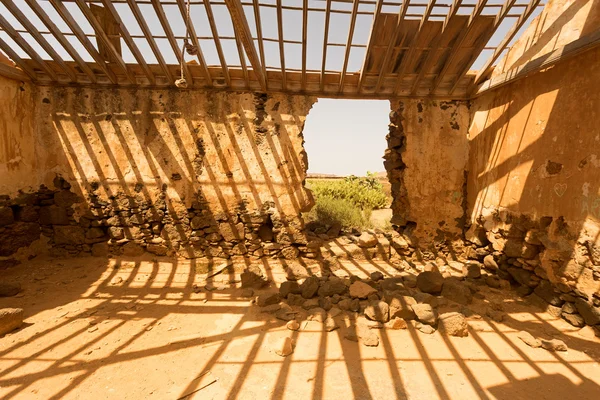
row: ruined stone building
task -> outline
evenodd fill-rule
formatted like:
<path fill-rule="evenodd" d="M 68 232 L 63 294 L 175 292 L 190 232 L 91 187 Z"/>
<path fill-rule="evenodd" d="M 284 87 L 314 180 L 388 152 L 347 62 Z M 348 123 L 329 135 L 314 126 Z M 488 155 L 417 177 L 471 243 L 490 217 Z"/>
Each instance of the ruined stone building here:
<path fill-rule="evenodd" d="M 0 274 L 41 257 L 65 259 L 88 257 L 128 259 L 144 256 L 191 260 L 211 265 L 230 260 L 238 273 L 263 260 L 322 259 L 323 241 L 305 232 L 302 214 L 313 206 L 313 195 L 305 186 L 307 159 L 303 146 L 303 126 L 318 98 L 386 99 L 391 103 L 385 166 L 392 189 L 394 234 L 381 241 L 386 260 L 434 260 L 441 254 L 448 258 L 480 260 L 498 276 L 534 291 L 554 309 L 572 303 L 578 326 L 600 326 L 600 33 L 600 0 L 459 1 L 301 1 L 292 3 L 253 1 L 58 0 L 2 0 L 0 55 Z M 325 34 L 317 69 L 305 44 L 310 31 L 305 20 L 314 13 L 324 17 Z M 330 18 L 337 11 L 350 18 L 347 44 L 327 44 Z M 283 40 L 281 11 L 298 11 L 302 40 Z M 353 43 L 353 30 L 363 16 L 372 24 L 366 44 Z M 344 50 L 340 70 L 326 69 L 328 49 L 341 46 Z M 223 22 L 214 15 L 218 6 L 226 11 L 234 36 L 219 34 Z M 349 54 L 360 49 L 363 64 L 357 72 L 349 70 Z M 287 45 L 301 57 L 301 68 L 286 66 Z M 201 28 L 194 26 L 194 10 L 201 8 L 208 18 Z M 227 65 L 226 49 L 239 51 L 238 65 Z M 215 63 L 208 59 L 205 31 L 210 31 Z M 260 21 L 259 7 L 272 11 L 273 19 Z M 477 71 L 469 68 L 484 53 L 487 61 Z M 271 49 L 277 50 L 276 67 L 268 60 Z M 488 44 L 496 32 L 504 34 L 491 48 Z M 164 34 L 157 34 L 148 17 L 154 18 Z M 277 37 L 267 38 L 268 24 L 273 24 Z"/>

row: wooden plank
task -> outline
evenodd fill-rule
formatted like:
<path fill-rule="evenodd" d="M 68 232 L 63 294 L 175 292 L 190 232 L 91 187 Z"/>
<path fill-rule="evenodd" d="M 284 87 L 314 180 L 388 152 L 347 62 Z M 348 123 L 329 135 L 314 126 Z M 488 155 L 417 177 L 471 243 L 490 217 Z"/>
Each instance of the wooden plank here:
<path fill-rule="evenodd" d="M 306 83 L 306 76 L 307 54 L 307 36 L 308 14 L 308 0 L 303 0 L 303 9 L 302 32 L 302 74 L 301 87 L 304 91 Z"/>
<path fill-rule="evenodd" d="M 388 46 L 385 53 L 384 60 L 381 67 L 376 85 L 375 92 L 379 92 L 386 70 L 388 64 L 391 56 L 393 52 L 392 50 L 398 39 L 403 25 L 408 8 L 410 4 L 410 0 L 405 0 L 407 1 L 403 1 L 399 11 L 396 24 L 396 28 L 393 35 L 391 39 L 388 43 Z M 403 43 L 406 37 L 404 35 L 401 42 Z"/>
<path fill-rule="evenodd" d="M 340 75 L 340 79 L 338 91 L 341 93 L 343 92 L 344 82 L 346 74 L 349 58 L 350 52 L 352 47 L 352 43 L 356 22 L 357 13 L 359 4 L 359 0 L 354 0 L 353 5 L 348 35 L 346 43 L 346 48 L 342 70 Z"/>
<path fill-rule="evenodd" d="M 82 58 L 79 53 L 71 44 L 41 7 L 36 0 L 25 0 L 29 6 L 36 15 L 44 24 L 63 47 L 66 50 L 76 63 L 78 68 L 89 77 L 93 84 L 98 80 L 95 74 L 92 70 Z"/>
<path fill-rule="evenodd" d="M 184 59 L 183 48 L 180 48 L 175 38 L 167 18 L 165 14 L 162 6 L 160 0 L 152 0 L 152 4 L 161 25 L 167 36 L 168 40 L 180 66 L 183 70 L 183 76 L 187 81 L 188 85 L 193 85 L 194 79 L 190 72 L 187 64 Z"/>
<path fill-rule="evenodd" d="M 24 81 L 30 81 L 31 77 L 22 71 L 24 70 L 6 64 L 0 61 L 0 76 L 15 80 Z"/>
<path fill-rule="evenodd" d="M 0 48 L 12 61 L 16 63 L 27 76 L 33 81 L 37 81 L 37 75 L 34 69 L 29 66 L 23 59 L 19 57 L 17 53 L 0 37 Z M 16 73 L 9 69 L 4 69 L 8 73 Z"/>
<path fill-rule="evenodd" d="M 32 36 L 40 45 L 52 58 L 61 68 L 65 72 L 72 82 L 77 82 L 77 77 L 73 70 L 66 65 L 61 57 L 47 41 L 44 37 L 29 20 L 14 3 L 12 0 L 2 0 L 2 2 L 6 8 L 10 11 L 19 22 Z"/>
<path fill-rule="evenodd" d="M 117 11 L 114 6 L 110 0 L 102 0 L 106 10 L 108 11 L 116 23 L 121 36 L 129 48 L 151 84 L 154 85 L 156 82 L 154 75 L 149 68 L 146 62 L 139 49 L 135 43 L 125 25 L 121 19 Z"/>
<path fill-rule="evenodd" d="M 369 37 L 367 46 L 362 64 L 360 71 L 359 79 L 357 89 L 358 92 L 361 92 L 365 74 L 367 67 L 367 63 L 371 55 L 375 40 L 374 41 L 375 35 L 374 35 L 376 24 L 378 23 L 381 11 L 383 4 L 383 0 L 377 0 L 371 28 L 369 33 Z"/>
<path fill-rule="evenodd" d="M 203 2 L 213 37 L 213 40 L 215 44 L 220 62 L 227 85 L 231 87 L 231 81 L 227 64 L 225 59 L 220 40 L 214 17 L 212 10 L 211 4 L 209 0 Z"/>
<path fill-rule="evenodd" d="M 61 1 L 55 0 L 49 0 L 54 8 L 82 44 L 95 61 L 100 68 L 106 75 L 110 79 L 112 83 L 116 84 L 118 83 L 118 79 L 114 73 L 107 66 L 103 57 L 102 58 L 91 42 L 69 12 Z"/>
<path fill-rule="evenodd" d="M 478 0 L 476 5 L 471 14 L 469 22 L 466 29 L 463 31 L 450 50 L 449 57 L 435 80 L 431 89 L 432 93 L 436 91 L 440 84 L 442 82 L 446 75 L 450 66 L 453 62 L 459 49 L 463 46 L 463 43 L 470 33 L 473 28 L 473 23 L 476 19 L 482 12 L 484 8 L 487 4 L 488 0 Z"/>
<path fill-rule="evenodd" d="M 91 24 L 95 31 L 97 40 L 100 39 L 100 42 L 104 44 L 106 50 L 111 56 L 112 58 L 125 74 L 128 80 L 133 84 L 137 84 L 136 78 L 128 69 L 120 54 L 104 31 L 103 27 L 93 14 L 90 8 L 84 0 L 76 0 L 77 4 L 90 24 Z M 101 54 L 99 55 L 106 60 Z"/>
<path fill-rule="evenodd" d="M 477 97 L 489 91 L 494 90 L 531 75 L 539 71 L 600 46 L 600 29 L 593 33 L 585 36 L 549 53 L 530 61 L 523 65 L 512 69 L 485 82 L 475 89 L 475 93 L 471 93 L 473 97 Z"/>
<path fill-rule="evenodd" d="M 199 65 L 206 80 L 206 85 L 210 87 L 214 86 L 213 85 L 212 78 L 208 69 L 207 63 L 206 63 L 203 52 L 198 39 L 194 24 L 191 18 L 187 18 L 187 6 L 184 2 L 184 0 L 176 0 L 181 14 L 192 42 L 192 44 L 197 50 L 196 56 L 198 60 Z"/>
<path fill-rule="evenodd" d="M 331 1 L 327 1 L 326 5 L 325 16 L 325 26 L 323 42 L 322 58 L 322 62 L 320 80 L 320 87 L 321 91 L 324 91 L 325 70 L 326 64 L 327 54 L 328 40 L 330 23 L 331 7 Z"/>
<path fill-rule="evenodd" d="M 263 70 L 263 75 L 265 78 L 265 90 L 268 90 L 268 84 L 266 66 L 264 50 L 264 45 L 262 31 L 262 27 L 260 11 L 258 0 L 253 0 L 253 5 L 257 35 L 260 57 L 261 63 Z"/>
<path fill-rule="evenodd" d="M 235 35 L 241 42 L 250 62 L 254 73 L 262 89 L 266 92 L 266 80 L 263 72 L 263 68 L 254 44 L 248 23 L 242 6 L 240 0 L 225 0 L 231 16 L 234 28 Z M 240 54 L 240 59 L 245 65 L 245 60 L 243 60 L 243 54 Z"/>
<path fill-rule="evenodd" d="M 119 29 L 116 21 L 107 9 L 107 8 L 98 4 L 90 3 L 89 7 L 92 14 L 98 22 L 101 28 L 103 33 L 105 33 L 109 41 L 114 48 L 117 54 L 122 55 L 122 52 Z M 102 40 L 97 40 L 98 51 L 103 58 L 109 63 L 116 63 L 119 61 L 114 58 L 110 49 Z M 98 36 L 98 32 L 96 32 L 96 36 Z"/>
<path fill-rule="evenodd" d="M 429 17 L 430 16 L 434 6 L 435 6 L 436 0 L 429 0 L 428 5 L 420 21 L 418 29 L 416 34 L 413 40 L 407 53 L 403 56 L 401 64 L 399 69 L 397 81 L 394 89 L 393 93 L 397 93 L 400 89 L 407 68 L 414 60 L 414 56 L 415 52 L 424 30 L 423 28 Z"/>
<path fill-rule="evenodd" d="M 528 6 L 524 12 L 513 27 L 499 45 L 491 57 L 486 62 L 476 75 L 474 83 L 477 85 L 482 82 L 490 71 L 493 65 L 501 55 L 505 49 L 524 24 L 535 10 L 539 4 L 541 0 L 531 0 Z"/>
<path fill-rule="evenodd" d="M 282 76 L 282 87 L 284 90 L 287 89 L 286 75 L 285 64 L 284 45 L 283 40 L 283 20 L 282 15 L 281 0 L 277 0 L 277 16 L 278 34 L 281 70 Z"/>
<path fill-rule="evenodd" d="M 35 61 L 38 66 L 42 69 L 50 76 L 53 81 L 58 81 L 58 78 L 56 74 L 37 53 L 24 39 L 19 33 L 17 33 L 14 29 L 2 15 L 0 15 L 0 26 L 12 39 L 19 46 Z M 18 62 L 14 58 L 13 61 Z"/>
<path fill-rule="evenodd" d="M 161 68 L 164 73 L 166 78 L 170 83 L 174 82 L 173 76 L 168 68 L 163 56 L 146 22 L 140 9 L 135 0 L 126 0 L 133 14 L 156 58 Z"/>

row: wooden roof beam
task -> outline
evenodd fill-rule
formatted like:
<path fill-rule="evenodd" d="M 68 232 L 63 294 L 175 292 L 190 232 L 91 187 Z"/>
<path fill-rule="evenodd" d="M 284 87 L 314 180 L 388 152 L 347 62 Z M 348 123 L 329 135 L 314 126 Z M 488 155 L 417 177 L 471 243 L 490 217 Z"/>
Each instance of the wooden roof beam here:
<path fill-rule="evenodd" d="M 83 31 L 77 22 L 75 21 L 70 13 L 64 5 L 62 1 L 54 0 L 49 0 L 54 8 L 85 48 L 113 84 L 118 84 L 118 79 L 112 70 L 109 69 L 104 59 L 100 55 Z"/>
<path fill-rule="evenodd" d="M 282 15 L 281 0 L 277 0 L 277 16 L 278 34 L 280 57 L 280 64 L 282 75 L 282 89 L 286 91 L 287 85 L 286 80 L 285 59 L 283 37 L 283 20 Z"/>
<path fill-rule="evenodd" d="M 444 21 L 442 30 L 432 45 L 432 49 L 430 50 L 427 56 L 422 68 L 421 68 L 417 77 L 414 81 L 411 91 L 411 95 L 415 95 L 418 89 L 419 84 L 425 73 L 431 69 L 432 65 L 431 65 L 439 48 L 439 44 L 442 38 L 447 33 L 447 29 L 449 22 L 457 13 L 461 5 L 463 0 L 454 0 L 449 11 L 449 12 Z"/>
<path fill-rule="evenodd" d="M 167 66 L 163 56 L 146 22 L 140 9 L 135 0 L 126 0 L 129 6 L 148 43 L 164 73 L 166 79 L 172 84 L 174 80 L 170 71 Z"/>
<path fill-rule="evenodd" d="M 79 53 L 72 45 L 50 18 L 36 0 L 25 0 L 27 4 L 53 35 L 73 59 L 77 65 L 89 78 L 92 83 L 97 83 L 97 78 L 95 74 L 89 66 L 83 59 Z"/>
<path fill-rule="evenodd" d="M 393 52 L 393 48 L 397 40 L 400 33 L 401 26 L 403 25 L 407 12 L 408 8 L 410 4 L 410 0 L 402 1 L 402 4 L 399 10 L 397 24 L 393 35 L 389 42 L 385 53 L 383 62 L 381 66 L 380 71 L 376 85 L 375 93 L 379 92 L 386 70 L 387 65 L 391 56 Z"/>
<path fill-rule="evenodd" d="M 33 81 L 37 81 L 37 75 L 35 71 L 22 59 L 18 55 L 1 37 L 0 39 L 0 48 L 15 64 L 19 66 L 24 73 Z M 18 76 L 17 72 L 10 70 L 6 70 L 13 75 Z"/>
<path fill-rule="evenodd" d="M 326 62 L 327 57 L 328 37 L 329 33 L 330 21 L 331 1 L 326 1 L 325 20 L 325 26 L 323 44 L 322 58 L 322 62 L 320 78 L 320 88 L 323 93 L 324 90 L 324 82 Z"/>
<path fill-rule="evenodd" d="M 189 20 L 187 17 L 187 7 L 183 0 L 177 0 L 178 7 L 183 18 L 190 36 L 193 45 L 198 50 L 196 55 L 200 66 L 207 82 L 207 86 L 212 87 L 213 85 L 212 78 L 203 54 L 197 35 L 195 28 L 190 16 Z"/>
<path fill-rule="evenodd" d="M 301 87 L 304 91 L 306 84 L 306 80 L 307 58 L 307 36 L 308 14 L 308 0 L 304 0 L 303 3 L 302 37 L 302 68 Z"/>
<path fill-rule="evenodd" d="M 113 44 L 104 31 L 103 27 L 93 14 L 90 8 L 84 0 L 76 0 L 76 2 L 79 7 L 88 21 L 94 29 L 96 33 L 96 38 L 100 40 L 106 47 L 109 53 L 123 71 L 129 81 L 133 84 L 137 84 L 136 78 L 128 68 L 122 58 L 120 53 L 116 50 Z M 57 0 L 51 0 L 54 2 Z"/>
<path fill-rule="evenodd" d="M 227 85 L 231 88 L 231 80 L 227 64 L 224 55 L 219 37 L 218 31 L 216 25 L 211 5 L 209 0 L 203 1 L 207 15 L 213 38 L 217 51 L 220 62 Z"/>
<path fill-rule="evenodd" d="M 225 0 L 227 6 L 232 19 L 236 38 L 241 42 L 250 62 L 254 73 L 259 83 L 262 90 L 266 92 L 266 78 L 262 64 L 255 47 L 248 23 L 242 6 L 240 0 Z M 243 54 L 240 54 L 240 60 L 245 67 L 245 61 L 243 58 Z"/>
<path fill-rule="evenodd" d="M 24 39 L 20 34 L 16 32 L 6 19 L 0 14 L 0 26 L 22 50 L 26 52 L 36 64 L 48 74 L 53 81 L 58 81 L 58 78 L 54 70 L 47 65 L 46 63 L 28 43 Z M 14 58 L 13 61 L 18 62 Z"/>
<path fill-rule="evenodd" d="M 150 82 L 153 86 L 156 82 L 154 75 L 150 69 L 137 46 L 128 31 L 114 6 L 110 0 L 102 0 L 102 2 L 113 18 L 116 22 L 121 36 L 129 48 L 144 72 L 144 73 Z"/>
<path fill-rule="evenodd" d="M 268 90 L 268 78 L 266 70 L 266 64 L 265 59 L 263 38 L 262 31 L 262 27 L 260 11 L 258 0 L 253 0 L 253 6 L 256 26 L 258 43 L 261 63 L 263 70 L 263 74 L 265 78 L 265 89 Z"/>
<path fill-rule="evenodd" d="M 399 91 L 407 68 L 409 64 L 413 61 L 413 57 L 419 40 L 423 31 L 423 26 L 431 14 L 437 0 L 429 0 L 429 2 L 419 24 L 419 27 L 413 39 L 409 49 L 403 57 L 400 64 L 399 68 L 398 77 L 393 92 L 394 95 Z"/>
<path fill-rule="evenodd" d="M 359 79 L 357 86 L 357 91 L 361 92 L 367 67 L 367 63 L 371 54 L 371 51 L 373 46 L 375 26 L 380 15 L 383 4 L 383 0 L 377 0 L 375 11 L 372 24 L 369 35 L 368 43 L 360 72 Z"/>
<path fill-rule="evenodd" d="M 353 5 L 351 17 L 349 30 L 346 44 L 346 48 L 343 65 L 340 77 L 338 92 L 341 93 L 343 92 L 344 83 L 347 69 L 348 65 L 350 52 L 352 47 L 352 43 L 356 22 L 357 13 L 359 4 L 359 0 L 354 0 Z"/>
<path fill-rule="evenodd" d="M 18 21 L 33 37 L 39 44 L 65 72 L 72 82 L 77 82 L 77 77 L 73 70 L 69 66 L 65 64 L 63 59 L 59 56 L 51 45 L 47 41 L 44 37 L 29 20 L 14 3 L 12 0 L 1 0 L 4 5 L 13 15 Z"/>
<path fill-rule="evenodd" d="M 539 4 L 541 0 L 531 0 L 524 12 L 513 27 L 495 50 L 492 56 L 486 62 L 476 75 L 474 83 L 475 85 L 479 85 L 484 79 L 490 71 L 493 65 L 502 54 L 510 42 L 535 10 Z"/>
<path fill-rule="evenodd" d="M 179 47 L 169 24 L 163 8 L 161 4 L 160 0 L 152 0 L 152 4 L 154 9 L 166 35 L 179 64 L 182 66 L 183 70 L 184 77 L 187 81 L 189 85 L 192 85 L 194 80 L 189 69 L 184 57 L 183 48 Z"/>

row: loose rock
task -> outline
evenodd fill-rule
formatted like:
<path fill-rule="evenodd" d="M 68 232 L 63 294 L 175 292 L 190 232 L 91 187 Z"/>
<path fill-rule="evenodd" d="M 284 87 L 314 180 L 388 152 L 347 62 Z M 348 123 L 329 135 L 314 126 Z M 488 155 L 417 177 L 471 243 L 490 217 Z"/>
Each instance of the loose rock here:
<path fill-rule="evenodd" d="M 386 323 L 385 322 L 385 327 L 388 329 L 398 330 L 403 329 L 407 329 L 407 321 L 401 318 L 395 317 Z"/>
<path fill-rule="evenodd" d="M 417 319 L 421 322 L 430 325 L 435 325 L 437 321 L 437 314 L 433 308 L 428 304 L 415 304 L 411 306 L 416 315 Z"/>
<path fill-rule="evenodd" d="M 356 281 L 351 285 L 349 289 L 351 297 L 355 298 L 359 298 L 363 299 L 368 298 L 369 295 L 377 293 L 377 289 L 374 288 L 367 284 L 360 281 Z"/>
<path fill-rule="evenodd" d="M 530 347 L 537 348 L 541 347 L 542 344 L 540 340 L 536 338 L 528 332 L 526 331 L 520 331 L 517 335 L 517 337 Z"/>
<path fill-rule="evenodd" d="M 416 285 L 418 289 L 425 293 L 435 294 L 439 294 L 442 290 L 444 283 L 444 278 L 439 272 L 435 271 L 426 271 L 419 274 L 416 279 Z"/>
<path fill-rule="evenodd" d="M 20 308 L 5 308 L 0 310 L 0 336 L 13 331 L 23 325 L 24 310 Z"/>
<path fill-rule="evenodd" d="M 567 351 L 568 348 L 564 342 L 558 339 L 553 339 L 549 340 L 541 339 L 541 347 L 549 351 Z"/>
<path fill-rule="evenodd" d="M 300 286 L 302 296 L 306 299 L 310 299 L 316 295 L 319 288 L 320 280 L 316 277 L 308 277 Z"/>
<path fill-rule="evenodd" d="M 443 289 L 441 293 L 443 297 L 456 302 L 463 305 L 468 305 L 472 303 L 473 296 L 468 286 L 462 282 L 454 278 L 450 278 L 444 282 Z"/>
<path fill-rule="evenodd" d="M 377 245 L 378 241 L 377 237 L 375 235 L 368 232 L 363 232 L 359 238 L 357 244 L 360 247 L 365 248 L 369 248 L 373 247 Z"/>
<path fill-rule="evenodd" d="M 440 332 L 445 333 L 452 336 L 463 337 L 468 336 L 468 325 L 465 316 L 460 313 L 456 312 L 448 312 L 440 315 L 438 319 L 438 328 Z"/>
<path fill-rule="evenodd" d="M 260 307 L 262 307 L 274 304 L 279 303 L 279 302 L 281 298 L 279 293 L 266 293 L 268 294 L 263 294 L 258 296 L 256 300 L 256 304 Z"/>
<path fill-rule="evenodd" d="M 384 323 L 389 320 L 389 308 L 388 304 L 382 301 L 373 301 L 365 308 L 364 312 L 365 316 L 371 320 L 380 322 Z"/>
<path fill-rule="evenodd" d="M 11 297 L 17 295 L 21 290 L 21 285 L 18 283 L 0 283 L 0 297 Z"/>

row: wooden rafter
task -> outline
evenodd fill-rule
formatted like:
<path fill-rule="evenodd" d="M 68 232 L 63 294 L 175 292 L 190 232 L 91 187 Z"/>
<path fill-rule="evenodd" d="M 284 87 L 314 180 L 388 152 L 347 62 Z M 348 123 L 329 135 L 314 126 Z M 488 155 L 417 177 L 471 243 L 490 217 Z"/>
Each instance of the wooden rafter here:
<path fill-rule="evenodd" d="M 109 69 L 104 59 L 100 55 L 94 46 L 77 23 L 61 1 L 55 0 L 50 0 L 50 1 L 54 8 L 85 48 L 113 84 L 118 84 L 118 79 L 112 70 Z"/>
<path fill-rule="evenodd" d="M 154 85 L 156 81 L 154 75 L 148 66 L 146 62 L 139 49 L 130 35 L 129 31 L 128 31 L 114 6 L 110 0 L 102 0 L 102 2 L 113 18 L 116 22 L 121 36 L 127 45 L 130 49 L 135 58 L 140 65 L 146 76 L 151 84 Z"/>
<path fill-rule="evenodd" d="M 225 0 L 227 6 L 229 10 L 232 20 L 236 37 L 241 42 L 251 64 L 254 74 L 259 82 L 261 89 L 266 91 L 266 79 L 261 61 L 256 50 L 247 20 L 242 6 L 240 0 Z M 240 61 L 246 64 L 242 54 L 240 54 Z"/>
<path fill-rule="evenodd" d="M 14 42 L 18 45 L 35 61 L 38 66 L 42 69 L 51 77 L 53 81 L 58 81 L 58 78 L 56 74 L 37 53 L 21 36 L 14 29 L 2 15 L 0 15 L 0 26 L 11 38 Z"/>
<path fill-rule="evenodd" d="M 228 86 L 231 87 L 231 80 L 227 64 L 224 55 L 215 21 L 214 16 L 211 5 L 209 0 L 203 1 L 203 2 L 209 23 L 213 37 L 213 38 L 223 72 L 225 80 Z"/>
<path fill-rule="evenodd" d="M 4 5 L 14 16 L 18 21 L 32 36 L 40 45 L 52 58 L 70 78 L 71 82 L 77 82 L 77 77 L 73 70 L 69 66 L 65 64 L 63 59 L 56 52 L 43 36 L 14 3 L 12 0 L 1 0 Z"/>
<path fill-rule="evenodd" d="M 440 84 L 443 80 L 446 74 L 455 58 L 458 53 L 458 51 L 462 46 L 466 38 L 468 37 L 474 26 L 474 21 L 482 12 L 487 3 L 488 0 L 479 0 L 472 12 L 468 23 L 466 27 L 461 34 L 454 43 L 450 51 L 449 56 L 434 82 L 431 91 L 432 93 L 436 91 Z"/>
<path fill-rule="evenodd" d="M 265 77 L 265 90 L 268 90 L 268 80 L 266 68 L 266 63 L 265 59 L 264 46 L 262 31 L 262 27 L 260 9 L 259 5 L 258 0 L 253 0 L 253 5 L 255 20 L 257 35 L 261 64 L 263 69 L 263 74 Z"/>
<path fill-rule="evenodd" d="M 183 19 L 186 25 L 187 33 L 188 31 L 193 45 L 198 50 L 196 55 L 199 64 L 207 83 L 209 87 L 213 86 L 212 78 L 206 63 L 203 52 L 198 39 L 194 24 L 191 18 L 187 19 L 187 8 L 185 3 L 184 5 L 184 0 L 177 0 L 178 6 Z"/>
<path fill-rule="evenodd" d="M 282 76 L 282 88 L 285 90 L 287 87 L 286 77 L 285 58 L 284 52 L 283 33 L 283 20 L 282 15 L 281 0 L 277 0 L 277 14 L 278 36 L 279 44 L 280 60 L 280 64 Z"/>
<path fill-rule="evenodd" d="M 15 80 L 27 81 L 31 81 L 31 77 L 25 73 L 20 69 L 0 62 L 0 76 L 2 76 Z"/>
<path fill-rule="evenodd" d="M 171 27 L 165 14 L 162 6 L 160 0 L 152 0 L 152 4 L 154 9 L 166 35 L 179 64 L 182 66 L 184 76 L 190 86 L 193 84 L 194 80 L 189 69 L 187 64 L 184 58 L 183 49 L 179 47 L 175 38 L 172 31 Z"/>
<path fill-rule="evenodd" d="M 163 56 L 146 22 L 140 9 L 135 0 L 126 0 L 136 20 L 147 40 L 147 41 L 164 73 L 167 80 L 172 83 L 174 81 L 170 71 L 167 66 Z"/>
<path fill-rule="evenodd" d="M 348 65 L 350 53 L 352 47 L 352 43 L 356 22 L 357 13 L 359 4 L 359 0 L 353 0 L 353 7 L 351 17 L 349 30 L 346 45 L 344 60 L 342 70 L 340 76 L 339 86 L 338 90 L 341 94 L 343 91 L 344 83 Z"/>
<path fill-rule="evenodd" d="M 517 33 L 535 10 L 539 4 L 541 0 L 531 0 L 523 14 L 519 18 L 516 23 L 499 45 L 494 52 L 492 56 L 486 62 L 476 75 L 474 83 L 476 85 L 480 84 L 487 75 L 494 64 Z"/>
<path fill-rule="evenodd" d="M 12 60 L 16 63 L 27 76 L 33 81 L 37 81 L 37 76 L 35 71 L 22 59 L 18 55 L 0 36 L 0 49 Z"/>
<path fill-rule="evenodd" d="M 432 48 L 429 52 L 424 63 L 422 68 L 420 70 L 418 75 L 414 81 L 411 91 L 411 95 L 415 95 L 418 88 L 421 80 L 427 71 L 429 71 L 432 66 L 431 64 L 435 58 L 435 56 L 439 47 L 439 44 L 442 38 L 447 32 L 447 28 L 451 19 L 455 17 L 461 5 L 463 0 L 454 0 L 448 14 L 444 21 L 441 33 L 437 37 L 432 45 Z"/>
<path fill-rule="evenodd" d="M 410 0 L 405 0 L 407 1 L 403 1 L 398 14 L 396 27 L 393 35 L 391 39 L 388 43 L 383 62 L 380 69 L 375 91 L 376 93 L 380 91 L 380 88 L 386 71 L 387 65 L 393 52 L 393 48 L 398 38 L 407 13 L 408 8 L 410 4 Z"/>
<path fill-rule="evenodd" d="M 26 0 L 27 4 L 44 24 L 73 59 L 77 65 L 90 79 L 92 83 L 96 83 L 97 79 L 96 75 L 88 65 L 82 58 L 79 53 L 71 44 L 45 12 L 36 0 Z"/>
<path fill-rule="evenodd" d="M 377 0 L 375 11 L 373 18 L 366 49 L 365 54 L 360 72 L 359 79 L 357 86 L 357 91 L 361 92 L 367 67 L 367 63 L 370 57 L 373 46 L 374 36 L 375 27 L 379 18 L 383 4 L 383 0 Z"/>
<path fill-rule="evenodd" d="M 320 80 L 320 87 L 321 91 L 324 91 L 324 83 L 326 63 L 327 55 L 328 39 L 329 33 L 330 21 L 331 1 L 327 1 L 326 5 L 325 20 L 325 26 L 323 44 L 322 58 L 322 62 Z"/>
<path fill-rule="evenodd" d="M 240 64 L 244 78 L 245 88 L 250 89 L 251 87 L 248 70 L 247 68 L 244 50 L 243 46 L 239 37 L 235 36 L 236 47 L 237 47 Z"/>
<path fill-rule="evenodd" d="M 420 21 L 418 29 L 413 39 L 409 49 L 406 53 L 402 58 L 399 68 L 398 76 L 395 87 L 392 93 L 397 93 L 402 85 L 402 81 L 404 77 L 406 70 L 408 66 L 413 60 L 413 56 L 416 50 L 418 42 L 420 38 L 423 31 L 423 27 L 430 15 L 437 0 L 429 0 L 428 4 L 424 13 Z"/>
<path fill-rule="evenodd" d="M 132 84 L 137 84 L 136 79 L 123 60 L 120 54 L 115 48 L 113 44 L 104 31 L 101 24 L 98 21 L 87 4 L 84 0 L 76 0 L 77 4 L 90 24 L 91 24 L 96 33 L 96 38 L 100 40 L 105 45 L 112 57 L 123 71 L 128 79 Z"/>
<path fill-rule="evenodd" d="M 303 0 L 303 8 L 302 31 L 302 73 L 301 86 L 302 90 L 305 90 L 306 84 L 306 79 L 307 57 L 307 41 L 308 19 L 308 0 Z"/>

